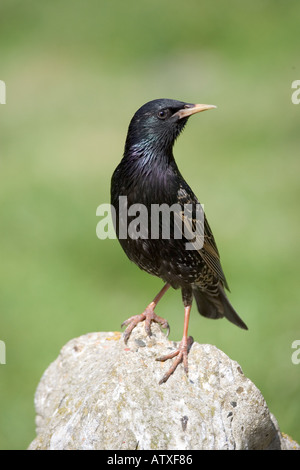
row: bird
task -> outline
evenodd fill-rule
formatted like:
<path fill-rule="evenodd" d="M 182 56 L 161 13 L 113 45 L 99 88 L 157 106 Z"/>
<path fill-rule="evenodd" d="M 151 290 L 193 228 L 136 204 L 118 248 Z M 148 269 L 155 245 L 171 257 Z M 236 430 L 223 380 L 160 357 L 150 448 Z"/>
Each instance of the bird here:
<path fill-rule="evenodd" d="M 215 105 L 197 104 L 170 99 L 155 99 L 141 106 L 132 117 L 128 128 L 123 157 L 113 173 L 111 180 L 111 204 L 115 209 L 114 226 L 117 237 L 127 257 L 141 269 L 152 275 L 159 277 L 164 283 L 163 287 L 141 314 L 133 315 L 122 323 L 122 327 L 126 326 L 124 340 L 126 345 L 132 331 L 140 322 L 145 321 L 146 335 L 151 336 L 151 322 L 158 323 L 169 335 L 170 328 L 167 320 L 157 315 L 154 311 L 158 303 L 170 287 L 181 290 L 184 312 L 183 337 L 176 350 L 155 360 L 164 362 L 174 358 L 173 364 L 158 383 L 164 384 L 182 362 L 185 374 L 188 374 L 188 355 L 193 343 L 193 337 L 187 335 L 192 302 L 195 298 L 198 311 L 202 316 L 213 319 L 225 318 L 242 329 L 248 329 L 231 304 L 225 292 L 229 288 L 221 265 L 219 252 L 215 240 L 204 211 L 202 211 L 202 242 L 198 245 L 194 243 L 194 249 L 187 250 L 187 243 L 192 239 L 188 234 L 197 221 L 196 209 L 201 204 L 183 177 L 175 161 L 173 151 L 174 143 L 185 127 L 188 120 L 192 115 L 215 108 Z M 163 223 L 159 220 L 159 236 L 151 237 L 153 222 L 151 215 L 151 208 L 166 205 L 170 207 L 175 204 L 181 208 L 170 222 L 170 228 L 181 227 L 181 237 L 176 237 L 171 229 L 169 238 L 163 237 L 161 231 Z M 147 212 L 144 220 L 147 230 L 135 223 L 136 232 L 129 230 L 137 213 L 136 208 L 146 208 Z M 130 212 L 129 208 L 136 206 L 134 211 Z M 183 210 L 187 206 L 189 211 Z"/>

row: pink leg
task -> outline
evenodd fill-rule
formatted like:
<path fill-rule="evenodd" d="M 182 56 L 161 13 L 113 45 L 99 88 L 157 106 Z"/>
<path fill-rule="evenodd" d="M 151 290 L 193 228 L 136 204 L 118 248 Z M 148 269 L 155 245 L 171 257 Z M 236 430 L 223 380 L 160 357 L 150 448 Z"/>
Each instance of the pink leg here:
<path fill-rule="evenodd" d="M 171 353 L 155 360 L 160 361 L 165 361 L 173 358 L 177 356 L 176 360 L 174 362 L 169 370 L 168 370 L 160 381 L 159 384 L 165 383 L 173 373 L 181 362 L 183 362 L 185 372 L 188 374 L 188 353 L 193 343 L 193 338 L 188 336 L 188 327 L 191 308 L 191 305 L 185 307 L 184 326 L 183 336 L 178 349 L 172 353 Z"/>
<path fill-rule="evenodd" d="M 139 315 L 135 315 L 129 318 L 123 322 L 121 326 L 127 326 L 127 327 L 124 333 L 124 340 L 126 345 L 132 331 L 137 325 L 140 321 L 141 322 L 145 320 L 145 329 L 148 336 L 151 336 L 151 322 L 155 322 L 161 325 L 161 327 L 167 329 L 167 337 L 170 330 L 169 325 L 167 321 L 161 317 L 157 316 L 154 312 L 155 307 L 159 301 L 170 287 L 170 284 L 166 284 L 157 295 L 152 302 L 148 305 L 143 313 Z"/>

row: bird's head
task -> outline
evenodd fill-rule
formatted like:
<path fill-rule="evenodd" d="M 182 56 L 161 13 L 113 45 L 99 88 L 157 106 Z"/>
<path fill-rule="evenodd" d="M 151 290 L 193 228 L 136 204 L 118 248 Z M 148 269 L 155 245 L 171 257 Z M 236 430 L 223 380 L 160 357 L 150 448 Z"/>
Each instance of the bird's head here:
<path fill-rule="evenodd" d="M 174 142 L 183 129 L 189 117 L 196 113 L 215 108 L 217 106 L 202 104 L 193 104 L 175 100 L 167 99 L 156 99 L 145 104 L 135 113 L 130 123 L 126 142 L 125 151 L 133 147 L 153 148 L 161 150 L 166 150 L 172 148 Z"/>

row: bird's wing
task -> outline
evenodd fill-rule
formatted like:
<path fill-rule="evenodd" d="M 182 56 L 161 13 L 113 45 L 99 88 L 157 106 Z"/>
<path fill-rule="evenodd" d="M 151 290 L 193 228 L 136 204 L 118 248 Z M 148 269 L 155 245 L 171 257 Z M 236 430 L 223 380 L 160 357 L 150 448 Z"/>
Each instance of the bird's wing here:
<path fill-rule="evenodd" d="M 175 223 L 179 225 L 183 223 L 183 233 L 185 238 L 187 238 L 190 244 L 188 249 L 196 251 L 211 270 L 221 281 L 224 286 L 229 290 L 228 284 L 221 266 L 219 252 L 211 229 L 209 225 L 201 205 L 190 188 L 181 186 L 178 192 L 178 200 L 183 208 L 184 209 L 181 213 L 181 219 L 180 221 L 177 214 L 177 220 Z"/>
<path fill-rule="evenodd" d="M 204 260 L 213 272 L 216 273 L 221 280 L 224 286 L 229 290 L 228 284 L 220 262 L 220 258 L 218 250 L 211 229 L 204 214 L 204 239 L 203 250 L 198 251 Z"/>

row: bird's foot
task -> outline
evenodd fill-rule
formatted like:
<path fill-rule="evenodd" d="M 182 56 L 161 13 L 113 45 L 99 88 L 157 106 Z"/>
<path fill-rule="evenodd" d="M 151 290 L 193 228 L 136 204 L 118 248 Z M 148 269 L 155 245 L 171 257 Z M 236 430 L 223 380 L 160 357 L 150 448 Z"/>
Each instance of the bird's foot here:
<path fill-rule="evenodd" d="M 148 336 L 151 336 L 151 323 L 154 322 L 159 324 L 162 328 L 167 329 L 167 336 L 169 335 L 170 329 L 168 322 L 164 318 L 157 316 L 154 312 L 154 306 L 152 302 L 145 310 L 142 314 L 133 316 L 129 318 L 122 323 L 121 327 L 126 326 L 127 327 L 124 333 L 124 340 L 126 345 L 133 329 L 137 326 L 138 323 L 145 321 L 145 329 Z"/>
<path fill-rule="evenodd" d="M 192 337 L 190 336 L 186 338 L 183 338 L 179 345 L 178 349 L 172 353 L 156 359 L 158 361 L 164 362 L 165 361 L 173 358 L 177 356 L 176 360 L 173 363 L 170 369 L 166 372 L 162 378 L 159 383 L 160 385 L 166 382 L 176 369 L 179 364 L 183 362 L 184 369 L 186 374 L 188 374 L 188 354 L 192 345 L 194 341 Z"/>

